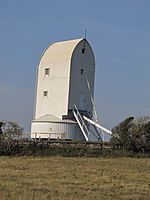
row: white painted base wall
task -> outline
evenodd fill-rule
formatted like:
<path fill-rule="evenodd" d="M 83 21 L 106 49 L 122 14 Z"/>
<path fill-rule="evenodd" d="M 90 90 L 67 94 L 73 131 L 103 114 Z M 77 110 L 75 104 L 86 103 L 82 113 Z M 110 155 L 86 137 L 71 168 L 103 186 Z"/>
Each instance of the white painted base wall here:
<path fill-rule="evenodd" d="M 76 140 L 85 141 L 85 139 L 77 123 L 73 123 L 55 122 L 39 122 L 33 121 L 31 125 L 31 137 L 32 139 L 37 138 L 43 138 L 60 139 L 67 139 Z"/>

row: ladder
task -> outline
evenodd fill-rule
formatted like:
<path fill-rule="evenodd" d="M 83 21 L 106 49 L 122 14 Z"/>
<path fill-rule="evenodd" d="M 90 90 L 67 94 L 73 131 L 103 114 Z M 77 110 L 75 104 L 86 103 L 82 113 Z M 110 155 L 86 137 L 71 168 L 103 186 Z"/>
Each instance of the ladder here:
<path fill-rule="evenodd" d="M 85 123 L 83 118 L 80 113 L 76 105 L 74 105 L 73 114 L 82 132 L 84 136 L 86 141 L 89 141 L 88 134 L 89 136 L 89 131 Z"/>

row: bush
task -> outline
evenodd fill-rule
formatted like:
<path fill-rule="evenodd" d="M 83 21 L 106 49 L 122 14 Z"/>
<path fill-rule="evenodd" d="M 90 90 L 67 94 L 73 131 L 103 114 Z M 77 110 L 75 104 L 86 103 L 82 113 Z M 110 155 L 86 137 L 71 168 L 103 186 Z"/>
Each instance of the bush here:
<path fill-rule="evenodd" d="M 129 117 L 126 119 L 117 126 L 112 129 L 112 137 L 111 142 L 115 144 L 118 143 L 122 144 L 125 150 L 131 150 L 135 152 L 149 152 L 150 150 L 150 118 L 148 117 L 146 117 L 134 119 L 134 117 Z"/>

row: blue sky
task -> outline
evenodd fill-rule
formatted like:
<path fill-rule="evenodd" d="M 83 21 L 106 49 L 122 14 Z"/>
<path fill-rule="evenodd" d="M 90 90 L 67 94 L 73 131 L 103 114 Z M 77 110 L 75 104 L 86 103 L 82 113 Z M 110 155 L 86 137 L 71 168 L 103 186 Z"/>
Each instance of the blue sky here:
<path fill-rule="evenodd" d="M 130 115 L 137 116 L 150 115 L 150 58 L 150 0 L 81 0 L 65 0 L 61 1 L 55 0 L 0 0 L 0 119 L 3 119 L 16 121 L 25 128 L 25 131 L 29 131 L 33 113 L 33 106 L 35 74 L 35 70 L 42 52 L 50 43 L 57 41 L 84 37 L 85 28 L 88 30 L 87 39 L 94 50 L 96 62 L 95 95 L 96 107 L 101 124 L 111 129 L 119 122 Z"/>

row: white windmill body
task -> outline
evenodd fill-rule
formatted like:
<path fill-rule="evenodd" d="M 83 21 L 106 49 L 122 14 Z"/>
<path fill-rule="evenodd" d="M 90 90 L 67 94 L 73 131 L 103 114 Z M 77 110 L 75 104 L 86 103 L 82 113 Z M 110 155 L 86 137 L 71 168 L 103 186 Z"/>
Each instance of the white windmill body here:
<path fill-rule="evenodd" d="M 44 52 L 41 57 L 37 70 L 36 90 L 35 95 L 35 103 L 34 118 L 31 125 L 31 138 L 47 138 L 79 140 L 79 141 L 84 140 L 89 141 L 89 126 L 90 122 L 87 119 L 93 120 L 93 112 L 94 108 L 92 99 L 94 95 L 94 87 L 95 65 L 95 61 L 93 52 L 87 40 L 82 38 L 80 39 L 58 42 L 51 44 Z"/>

